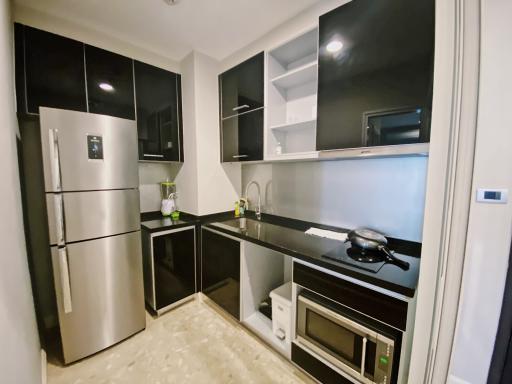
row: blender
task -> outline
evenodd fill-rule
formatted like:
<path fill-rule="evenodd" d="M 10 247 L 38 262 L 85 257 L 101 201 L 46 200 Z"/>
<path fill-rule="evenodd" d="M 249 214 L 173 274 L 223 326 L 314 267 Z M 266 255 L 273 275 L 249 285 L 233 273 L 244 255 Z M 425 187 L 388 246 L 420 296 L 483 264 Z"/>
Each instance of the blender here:
<path fill-rule="evenodd" d="M 174 182 L 166 181 L 160 183 L 161 189 L 161 196 L 162 200 L 161 205 L 161 212 L 163 216 L 170 216 L 173 212 L 177 211 L 176 199 L 177 195 L 176 189 L 176 185 Z"/>

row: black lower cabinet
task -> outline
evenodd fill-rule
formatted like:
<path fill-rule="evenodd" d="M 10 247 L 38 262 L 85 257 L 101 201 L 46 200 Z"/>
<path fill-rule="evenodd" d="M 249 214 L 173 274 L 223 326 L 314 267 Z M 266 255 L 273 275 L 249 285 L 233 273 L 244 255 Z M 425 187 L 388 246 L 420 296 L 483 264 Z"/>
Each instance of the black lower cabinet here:
<path fill-rule="evenodd" d="M 292 344 L 292 361 L 319 381 L 324 384 L 352 384 L 352 381 L 350 381 L 325 364 L 314 357 L 293 343 Z"/>
<path fill-rule="evenodd" d="M 155 233 L 151 235 L 144 234 L 146 240 L 143 239 L 145 259 L 145 290 L 146 300 L 155 311 L 159 311 L 195 293 L 196 289 L 195 268 L 195 227 L 163 233 Z M 152 249 L 152 253 L 149 251 L 151 259 L 148 259 L 148 250 Z M 149 247 L 146 245 L 153 245 Z"/>
<path fill-rule="evenodd" d="M 263 160 L 263 118 L 264 112 L 262 108 L 258 110 L 242 114 L 222 120 L 221 124 L 222 126 L 222 162 L 254 161 Z"/>
<path fill-rule="evenodd" d="M 202 233 L 202 292 L 239 321 L 240 314 L 240 242 L 218 234 L 203 228 Z"/>

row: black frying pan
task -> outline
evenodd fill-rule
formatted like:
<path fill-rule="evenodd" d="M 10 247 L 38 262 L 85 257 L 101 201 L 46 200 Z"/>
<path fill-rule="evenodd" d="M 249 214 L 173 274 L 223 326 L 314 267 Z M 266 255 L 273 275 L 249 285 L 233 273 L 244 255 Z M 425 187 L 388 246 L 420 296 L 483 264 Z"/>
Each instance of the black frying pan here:
<path fill-rule="evenodd" d="M 392 251 L 387 246 L 387 240 L 385 236 L 375 231 L 364 228 L 359 228 L 348 233 L 346 241 L 350 241 L 353 246 L 360 248 L 363 250 L 373 250 L 382 252 L 387 262 L 392 263 L 405 270 L 409 270 L 409 263 L 395 257 Z"/>

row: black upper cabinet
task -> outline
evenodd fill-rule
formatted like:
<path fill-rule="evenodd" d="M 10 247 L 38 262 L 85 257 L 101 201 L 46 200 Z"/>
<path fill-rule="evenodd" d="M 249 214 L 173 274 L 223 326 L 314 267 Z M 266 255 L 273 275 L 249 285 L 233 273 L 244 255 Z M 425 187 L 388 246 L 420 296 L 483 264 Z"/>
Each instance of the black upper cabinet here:
<path fill-rule="evenodd" d="M 320 17 L 319 36 L 319 77 L 318 96 L 317 149 L 320 150 L 428 142 L 430 134 L 430 113 L 432 101 L 434 38 L 434 0 L 392 0 L 386 1 L 354 0 Z"/>
<path fill-rule="evenodd" d="M 221 162 L 228 162 L 263 160 L 263 97 L 264 82 L 263 78 L 264 70 L 264 56 L 263 52 L 219 75 L 219 82 L 221 129 Z"/>
<path fill-rule="evenodd" d="M 222 121 L 222 162 L 253 161 L 263 159 L 263 109 L 258 110 L 228 118 Z"/>
<path fill-rule="evenodd" d="M 87 111 L 86 98 L 83 43 L 57 35 L 26 26 L 16 29 L 16 35 L 23 33 L 24 39 L 24 44 L 16 43 L 16 49 L 24 48 L 24 59 L 26 79 L 26 86 L 23 90 L 26 94 L 26 101 L 25 112 L 38 114 L 40 106 L 50 107 L 80 111 Z M 16 57 L 22 56 L 17 52 Z"/>
<path fill-rule="evenodd" d="M 126 57 L 101 49 L 91 46 L 85 44 L 85 56 L 89 112 L 108 115 L 128 119 L 135 119 L 133 77 L 133 69 L 132 60 Z"/>
<path fill-rule="evenodd" d="M 202 234 L 202 292 L 238 320 L 240 319 L 240 242 L 207 230 L 203 229 Z"/>
<path fill-rule="evenodd" d="M 183 161 L 183 152 L 181 118 L 181 76 L 176 74 L 135 60 L 134 65 L 139 149 L 139 160 Z"/>
<path fill-rule="evenodd" d="M 219 84 L 221 99 L 221 117 L 224 118 L 263 107 L 264 103 L 264 93 L 263 89 L 264 79 L 264 54 L 262 52 L 247 60 L 233 68 L 223 73 L 219 77 Z"/>

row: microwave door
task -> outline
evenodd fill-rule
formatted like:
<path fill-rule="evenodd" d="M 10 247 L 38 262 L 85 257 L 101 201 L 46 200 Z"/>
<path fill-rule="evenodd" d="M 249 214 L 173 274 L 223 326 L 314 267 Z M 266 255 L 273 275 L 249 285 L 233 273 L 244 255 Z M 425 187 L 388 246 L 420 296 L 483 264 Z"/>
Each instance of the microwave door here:
<path fill-rule="evenodd" d="M 61 192 L 114 189 L 127 189 L 138 188 L 138 175 L 137 136 L 136 125 L 134 121 L 107 116 L 87 113 L 49 108 L 40 108 L 41 138 L 45 183 L 46 192 Z"/>
<path fill-rule="evenodd" d="M 377 351 L 377 333 L 323 306 L 299 295 L 298 304 L 298 319 L 297 330 L 299 342 L 331 363 L 361 382 L 368 383 L 373 383 L 375 371 L 375 362 Z"/>

